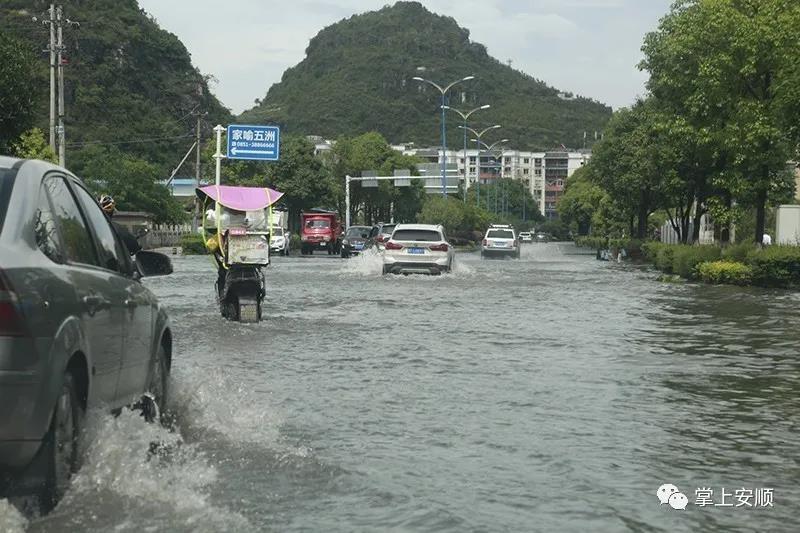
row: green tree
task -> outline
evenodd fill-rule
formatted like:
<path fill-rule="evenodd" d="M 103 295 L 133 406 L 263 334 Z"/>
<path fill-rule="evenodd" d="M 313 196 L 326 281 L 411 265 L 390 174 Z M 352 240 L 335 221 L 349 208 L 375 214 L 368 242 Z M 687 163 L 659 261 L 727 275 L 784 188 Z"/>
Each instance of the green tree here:
<path fill-rule="evenodd" d="M 465 203 L 460 199 L 453 197 L 446 197 L 436 194 L 427 196 L 422 209 L 417 216 L 418 223 L 433 224 L 442 224 L 449 237 L 456 237 L 471 238 L 474 231 L 483 231 L 494 217 L 489 213 L 472 204 Z"/>
<path fill-rule="evenodd" d="M 760 243 L 764 230 L 766 205 L 785 184 L 786 161 L 795 155 L 798 135 L 797 115 L 800 78 L 800 4 L 786 0 L 679 0 L 660 24 L 659 29 L 646 37 L 643 49 L 645 58 L 641 66 L 650 72 L 648 88 L 659 101 L 693 128 L 708 131 L 730 155 L 722 163 L 714 184 L 729 195 L 723 205 L 733 202 L 756 207 L 755 241 Z"/>
<path fill-rule="evenodd" d="M 36 58 L 22 41 L 16 39 L 4 32 L 0 32 L 0 152 L 5 152 L 14 141 L 34 124 L 37 107 L 42 91 L 41 77 Z"/>
<path fill-rule="evenodd" d="M 649 215 L 661 205 L 664 170 L 662 166 L 661 144 L 656 133 L 657 117 L 652 101 L 639 101 L 630 108 L 623 108 L 614 113 L 604 134 L 604 138 L 595 148 L 590 164 L 592 168 L 592 175 L 599 186 L 615 199 L 615 203 L 622 211 L 620 215 L 629 218 L 630 234 L 644 239 Z"/>
<path fill-rule="evenodd" d="M 326 161 L 334 178 L 340 209 L 344 211 L 345 176 L 360 177 L 364 171 L 374 171 L 382 176 L 391 175 L 396 169 L 409 169 L 412 175 L 416 175 L 417 159 L 393 150 L 384 137 L 376 132 L 370 132 L 354 137 L 339 137 Z M 365 187 L 359 182 L 351 182 L 351 216 L 354 221 L 360 218 L 366 223 L 389 220 L 393 215 L 398 220 L 412 220 L 422 206 L 424 195 L 424 190 L 421 185 L 412 181 L 412 187 L 396 187 L 389 181 L 378 182 L 378 187 Z"/>
<path fill-rule="evenodd" d="M 601 203 L 606 195 L 605 191 L 593 182 L 590 175 L 591 166 L 583 166 L 567 179 L 565 191 L 557 205 L 559 218 L 568 224 L 572 224 L 578 235 L 585 235 L 589 234 L 595 214 L 599 212 Z"/>
<path fill-rule="evenodd" d="M 115 148 L 93 147 L 79 153 L 86 160 L 80 162 L 83 169 L 82 177 L 91 191 L 96 195 L 109 194 L 114 197 L 117 209 L 125 211 L 142 211 L 152 213 L 157 223 L 176 224 L 184 222 L 188 219 L 188 215 L 179 202 L 173 197 L 165 186 L 158 183 L 163 177 L 158 166 L 120 151 Z"/>
<path fill-rule="evenodd" d="M 25 159 L 38 159 L 48 161 L 54 163 L 58 162 L 57 156 L 47 142 L 42 131 L 36 127 L 25 132 L 20 135 L 19 140 L 11 143 L 11 152 L 14 156 Z"/>
<path fill-rule="evenodd" d="M 283 201 L 289 209 L 290 221 L 299 221 L 299 213 L 304 209 L 315 207 L 328 207 L 333 201 L 333 184 L 329 170 L 324 166 L 322 162 L 314 153 L 314 145 L 304 137 L 287 135 L 281 137 L 280 160 L 266 167 L 266 175 L 261 184 L 277 189 L 285 194 Z"/>

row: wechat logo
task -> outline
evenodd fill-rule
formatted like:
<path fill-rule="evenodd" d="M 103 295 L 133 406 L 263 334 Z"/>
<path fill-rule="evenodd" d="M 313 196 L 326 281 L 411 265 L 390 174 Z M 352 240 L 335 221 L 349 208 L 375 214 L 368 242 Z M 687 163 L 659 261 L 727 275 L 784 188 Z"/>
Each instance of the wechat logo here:
<path fill-rule="evenodd" d="M 688 497 L 684 494 L 673 484 L 662 484 L 657 491 L 657 496 L 661 505 L 666 504 L 676 510 L 684 510 L 688 504 Z"/>

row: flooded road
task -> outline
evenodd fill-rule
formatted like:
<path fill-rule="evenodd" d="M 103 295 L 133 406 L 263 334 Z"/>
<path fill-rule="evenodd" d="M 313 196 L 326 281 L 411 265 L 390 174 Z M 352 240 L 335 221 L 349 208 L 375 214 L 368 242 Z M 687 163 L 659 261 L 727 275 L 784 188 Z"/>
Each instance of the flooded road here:
<path fill-rule="evenodd" d="M 36 532 L 327 531 L 798 531 L 800 522 L 800 293 L 661 282 L 641 267 L 600 262 L 566 243 L 527 245 L 520 260 L 481 261 L 477 254 L 458 254 L 455 273 L 439 277 L 383 277 L 371 258 L 277 257 L 268 271 L 267 320 L 255 326 L 223 322 L 213 302 L 214 271 L 208 257 L 175 258 L 175 275 L 147 282 L 171 311 L 176 341 L 172 390 L 178 433 L 146 425 L 131 412 L 117 418 L 91 413 L 86 461 L 65 499 L 52 515 L 25 524 L 15 511 L 0 501 L 0 529 Z M 696 505 L 697 488 L 710 488 L 717 504 L 724 492 L 773 488 L 772 506 Z M 655 492 L 663 483 L 674 483 L 690 500 L 684 511 L 660 505 Z M 163 454 L 148 457 L 149 442 L 162 441 Z"/>

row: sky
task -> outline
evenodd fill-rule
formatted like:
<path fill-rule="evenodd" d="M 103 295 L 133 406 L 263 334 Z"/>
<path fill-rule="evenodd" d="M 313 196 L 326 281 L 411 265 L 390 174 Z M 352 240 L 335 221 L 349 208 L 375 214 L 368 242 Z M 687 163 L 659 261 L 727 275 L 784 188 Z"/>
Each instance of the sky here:
<path fill-rule="evenodd" d="M 453 17 L 459 25 L 468 29 L 472 40 L 484 44 L 492 56 L 561 90 L 592 98 L 617 108 L 632 104 L 638 95 L 644 95 L 647 75 L 637 69 L 644 34 L 657 28 L 659 19 L 668 12 L 672 0 L 420 0 L 430 11 Z M 204 73 L 216 77 L 211 87 L 219 99 L 236 114 L 253 107 L 255 99 L 263 98 L 272 84 L 279 82 L 285 69 L 302 61 L 308 41 L 324 27 L 355 14 L 380 9 L 389 0 L 238 0 L 228 3 L 215 0 L 139 0 L 140 6 L 157 20 L 162 28 L 178 36 L 190 52 L 194 63 Z"/>

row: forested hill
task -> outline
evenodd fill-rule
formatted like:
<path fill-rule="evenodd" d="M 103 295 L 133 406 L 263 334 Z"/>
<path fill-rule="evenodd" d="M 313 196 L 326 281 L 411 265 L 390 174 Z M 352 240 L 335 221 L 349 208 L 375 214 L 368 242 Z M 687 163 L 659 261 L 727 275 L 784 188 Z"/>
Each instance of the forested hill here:
<path fill-rule="evenodd" d="M 453 18 L 432 14 L 418 2 L 398 2 L 393 6 L 351 17 L 323 29 L 310 41 L 304 60 L 284 73 L 281 81 L 271 87 L 258 106 L 242 114 L 241 121 L 281 123 L 287 131 L 335 137 L 340 134 L 356 134 L 376 129 L 392 142 L 414 141 L 419 144 L 439 145 L 438 92 L 430 86 L 422 86 L 410 78 L 418 75 L 441 84 L 469 75 L 475 75 L 477 79 L 463 84 L 450 94 L 452 105 L 463 109 L 491 103 L 492 109 L 475 114 L 472 120 L 479 125 L 503 124 L 502 137 L 509 138 L 512 146 L 523 148 L 550 148 L 561 143 L 573 147 L 581 147 L 584 131 L 601 130 L 610 117 L 611 108 L 586 98 L 562 99 L 558 90 L 491 57 L 483 45 L 470 41 L 468 30 L 459 27 Z M 448 127 L 448 146 L 460 146 L 461 130 Z M 452 111 L 448 120 L 459 121 Z"/>
<path fill-rule="evenodd" d="M 66 18 L 80 22 L 79 26 L 65 28 L 64 35 L 68 64 L 65 68 L 65 87 L 67 147 L 67 165 L 79 173 L 84 161 L 93 158 L 86 152 L 119 151 L 155 164 L 165 172 L 175 166 L 191 144 L 195 121 L 191 114 L 196 108 L 207 113 L 205 124 L 228 123 L 232 116 L 209 91 L 205 79 L 193 65 L 188 51 L 176 36 L 160 28 L 157 22 L 140 9 L 136 0 L 62 0 Z M 49 111 L 48 96 L 48 55 L 41 52 L 48 47 L 49 29 L 40 20 L 47 17 L 49 1 L 33 0 L 0 0 L 0 31 L 23 42 L 35 60 L 31 68 L 40 73 L 41 84 L 34 124 L 47 132 Z M 202 95 L 198 95 L 198 86 L 202 88 Z"/>

